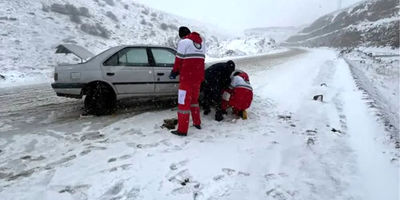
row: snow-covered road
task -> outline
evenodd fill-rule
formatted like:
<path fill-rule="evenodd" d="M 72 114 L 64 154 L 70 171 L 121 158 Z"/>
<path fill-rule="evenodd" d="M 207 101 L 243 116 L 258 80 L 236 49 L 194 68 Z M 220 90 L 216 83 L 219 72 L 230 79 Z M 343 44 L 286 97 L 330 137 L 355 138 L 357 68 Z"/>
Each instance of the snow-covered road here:
<path fill-rule="evenodd" d="M 81 102 L 50 97 L 51 90 L 42 88 L 32 92 L 27 88 L 18 89 L 19 93 L 4 90 L 0 92 L 1 105 L 0 110 L 0 199 L 183 199 L 250 199 L 296 199 L 313 200 L 330 199 L 375 200 L 379 199 L 394 200 L 399 199 L 399 164 L 394 147 L 384 142 L 385 130 L 365 102 L 362 92 L 357 89 L 347 64 L 331 50 L 317 49 L 305 51 L 296 49 L 288 53 L 237 60 L 238 67 L 248 72 L 254 89 L 254 100 L 249 112 L 249 120 L 238 120 L 229 115 L 223 122 L 213 121 L 213 114 L 203 117 L 203 130 L 190 129 L 189 137 L 183 138 L 172 135 L 165 129 L 160 128 L 163 119 L 175 117 L 177 111 L 152 105 L 123 109 L 113 116 L 103 117 L 79 117 Z M 313 101 L 312 97 L 319 94 L 324 95 L 324 102 Z M 28 94 L 18 99 L 18 93 Z"/>

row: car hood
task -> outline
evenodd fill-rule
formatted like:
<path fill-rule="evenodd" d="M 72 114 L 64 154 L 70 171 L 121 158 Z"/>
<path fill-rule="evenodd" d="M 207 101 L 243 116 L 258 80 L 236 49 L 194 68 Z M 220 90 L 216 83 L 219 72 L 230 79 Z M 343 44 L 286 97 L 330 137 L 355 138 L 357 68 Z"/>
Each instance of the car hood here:
<path fill-rule="evenodd" d="M 79 46 L 80 45 L 70 44 L 61 44 L 56 47 L 56 49 L 57 49 L 55 53 L 63 53 L 67 54 L 71 53 L 77 56 L 83 60 L 87 60 L 95 55 L 83 47 Z"/>

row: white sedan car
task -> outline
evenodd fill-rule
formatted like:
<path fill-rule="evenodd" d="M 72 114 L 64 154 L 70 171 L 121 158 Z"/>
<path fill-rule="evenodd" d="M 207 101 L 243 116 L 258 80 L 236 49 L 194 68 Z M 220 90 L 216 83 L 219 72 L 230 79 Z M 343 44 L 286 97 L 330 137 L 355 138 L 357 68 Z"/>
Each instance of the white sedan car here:
<path fill-rule="evenodd" d="M 173 80 L 169 80 L 169 74 L 174 64 L 176 51 L 172 48 L 160 46 L 119 46 L 111 48 L 97 55 L 96 56 L 82 47 L 71 44 L 64 44 L 57 47 L 56 53 L 71 53 L 81 58 L 82 62 L 78 64 L 58 65 L 55 69 L 53 88 L 58 96 L 77 98 L 81 98 L 86 95 L 84 103 L 86 109 L 89 113 L 99 115 L 112 113 L 117 100 L 130 97 L 145 98 L 176 96 L 179 83 L 179 77 Z"/>

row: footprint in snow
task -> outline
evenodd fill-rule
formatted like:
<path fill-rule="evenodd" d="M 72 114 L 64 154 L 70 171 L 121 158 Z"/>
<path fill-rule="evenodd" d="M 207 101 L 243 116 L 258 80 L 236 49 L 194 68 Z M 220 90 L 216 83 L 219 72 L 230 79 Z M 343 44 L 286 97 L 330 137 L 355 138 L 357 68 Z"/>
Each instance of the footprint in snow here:
<path fill-rule="evenodd" d="M 120 157 L 119 158 L 119 159 L 124 160 L 128 159 L 132 157 L 132 155 L 130 155 L 126 154 L 128 155 L 124 155 Z"/>
<path fill-rule="evenodd" d="M 223 168 L 222 171 L 227 175 L 232 176 L 236 171 L 236 170 L 228 168 Z"/>
<path fill-rule="evenodd" d="M 174 171 L 174 170 L 178 170 L 177 169 L 182 167 L 186 165 L 186 164 L 190 161 L 186 159 L 186 160 L 181 161 L 177 163 L 172 163 L 169 168 Z"/>
<path fill-rule="evenodd" d="M 75 155 L 70 155 L 72 156 L 65 157 L 57 161 L 50 163 L 44 167 L 46 168 L 44 169 L 51 169 L 58 165 L 60 165 L 68 162 L 77 158 L 77 156 Z"/>
<path fill-rule="evenodd" d="M 161 144 L 158 142 L 155 143 L 145 144 L 128 143 L 126 143 L 127 146 L 137 149 L 144 149 L 153 148 L 158 146 Z"/>
<path fill-rule="evenodd" d="M 92 186 L 88 185 L 78 185 L 74 186 L 63 186 L 63 189 L 62 189 L 57 192 L 61 193 L 65 193 L 74 194 L 78 192 L 79 191 L 86 190 L 90 188 Z"/>
<path fill-rule="evenodd" d="M 124 182 L 122 181 L 120 181 L 115 184 L 104 193 L 100 198 L 101 199 L 107 200 L 110 199 L 118 199 L 116 198 L 119 193 L 123 190 L 124 186 Z"/>
<path fill-rule="evenodd" d="M 88 154 L 92 151 L 88 149 L 83 151 L 78 155 L 83 156 Z"/>
<path fill-rule="evenodd" d="M 218 176 L 214 176 L 213 179 L 214 181 L 218 181 L 222 180 L 225 176 L 226 175 L 216 175 Z"/>
<path fill-rule="evenodd" d="M 11 181 L 21 178 L 25 178 L 29 177 L 34 173 L 37 168 L 31 168 L 33 169 L 23 171 L 19 173 L 14 175 L 10 174 L 9 175 L 7 178 L 8 178 L 7 181 Z"/>
<path fill-rule="evenodd" d="M 179 187 L 173 190 L 172 193 L 186 193 L 200 190 L 201 188 L 201 184 L 197 181 L 194 180 L 194 179 L 189 172 L 188 169 L 184 169 L 173 175 L 168 178 L 168 181 L 175 184 L 176 185 L 180 186 Z"/>
<path fill-rule="evenodd" d="M 114 172 L 120 170 L 125 170 L 129 169 L 132 165 L 133 164 L 125 164 L 118 166 L 110 168 L 111 169 L 100 171 L 104 173 L 105 172 Z"/>
<path fill-rule="evenodd" d="M 34 161 L 40 161 L 46 159 L 44 156 L 40 155 L 40 156 L 35 158 L 29 155 L 25 156 L 24 156 L 20 158 L 21 160 Z"/>
<path fill-rule="evenodd" d="M 84 133 L 83 137 L 82 135 L 80 139 L 82 142 L 86 140 L 96 140 L 103 139 L 105 136 L 99 132 L 95 131 L 97 132 L 92 132 Z"/>

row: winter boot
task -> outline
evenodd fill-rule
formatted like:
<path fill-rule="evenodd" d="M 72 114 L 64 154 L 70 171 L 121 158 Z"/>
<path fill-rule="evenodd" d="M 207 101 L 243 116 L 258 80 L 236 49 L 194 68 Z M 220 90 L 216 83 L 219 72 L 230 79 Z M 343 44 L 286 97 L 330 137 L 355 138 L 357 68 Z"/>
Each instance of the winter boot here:
<path fill-rule="evenodd" d="M 245 110 L 242 111 L 239 111 L 238 114 L 238 116 L 244 120 L 247 120 L 248 115 L 247 117 L 247 111 Z"/>
<path fill-rule="evenodd" d="M 176 130 L 170 132 L 172 133 L 172 134 L 180 136 L 187 136 L 187 133 L 181 133 Z"/>
<path fill-rule="evenodd" d="M 201 129 L 201 125 L 194 125 L 194 127 L 200 130 Z"/>
<path fill-rule="evenodd" d="M 248 114 L 246 110 L 244 110 L 243 109 L 242 114 L 241 116 L 243 120 L 247 120 L 248 118 Z"/>

